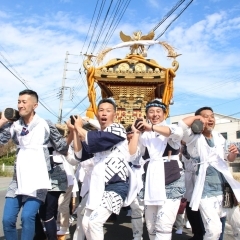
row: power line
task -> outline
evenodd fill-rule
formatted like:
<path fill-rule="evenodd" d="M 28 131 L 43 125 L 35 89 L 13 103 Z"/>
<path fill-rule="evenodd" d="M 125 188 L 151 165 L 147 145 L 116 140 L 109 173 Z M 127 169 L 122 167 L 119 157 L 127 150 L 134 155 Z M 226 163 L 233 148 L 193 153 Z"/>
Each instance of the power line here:
<path fill-rule="evenodd" d="M 100 52 L 103 48 L 103 46 L 106 46 L 113 34 L 119 22 L 118 20 L 120 15 L 120 18 L 124 13 L 125 11 L 121 10 L 122 5 L 124 7 L 122 8 L 123 10 L 126 5 L 127 2 L 125 2 L 125 6 L 124 5 L 124 1 L 121 1 L 121 0 L 117 3 L 116 3 L 115 7 L 113 10 L 112 15 L 114 13 L 114 16 L 113 15 L 112 20 L 106 34 L 100 47 L 99 48 L 98 52 Z M 127 5 L 127 7 L 130 2 L 129 0 Z M 115 18 L 116 19 L 115 23 L 114 22 Z M 115 14 L 114 11 L 115 9 Z M 126 8 L 124 9 L 126 10 Z M 115 25 L 113 25 L 114 23 Z"/>
<path fill-rule="evenodd" d="M 64 118 L 67 116 L 75 109 L 86 99 L 87 99 L 88 95 L 86 95 L 83 99 L 74 106 L 71 110 L 66 113 L 63 117 Z M 97 87 L 96 85 L 95 89 L 95 91 Z"/>
<path fill-rule="evenodd" d="M 224 80 L 218 81 L 214 83 L 210 84 L 208 84 L 208 85 L 201 88 L 196 89 L 198 90 L 198 92 L 198 93 L 192 93 L 187 93 L 185 89 L 185 92 L 180 94 L 176 94 L 174 98 L 177 100 L 181 100 L 185 98 L 186 98 L 187 94 L 189 96 L 194 96 L 199 95 L 200 92 L 208 92 L 212 90 L 213 89 L 215 89 L 221 87 L 219 86 L 226 85 L 226 83 L 238 82 L 239 78 L 239 75 L 238 78 L 235 76 L 232 77 L 224 78 Z M 230 81 L 225 81 L 228 80 Z"/>
<path fill-rule="evenodd" d="M 66 113 L 63 117 L 64 118 L 67 116 L 75 109 L 86 99 L 87 99 L 88 96 L 85 96 L 82 100 L 75 105 L 70 111 Z"/>
<path fill-rule="evenodd" d="M 158 40 L 167 30 L 172 24 L 172 23 L 178 19 L 181 15 L 190 5 L 193 1 L 193 0 L 190 1 L 190 2 L 186 4 L 186 5 L 177 15 L 167 26 L 162 32 L 162 33 L 158 35 L 155 39 L 156 40 Z"/>
<path fill-rule="evenodd" d="M 225 104 L 229 104 L 228 103 L 236 101 L 240 99 L 240 98 L 236 98 L 236 99 L 226 102 L 212 106 L 215 107 L 220 106 Z"/>
<path fill-rule="evenodd" d="M 92 44 L 91 54 L 92 53 L 94 52 L 103 36 L 104 36 L 104 38 L 101 44 L 102 45 L 107 44 L 116 28 L 117 27 L 131 0 L 124 1 L 122 0 L 118 0 L 113 8 L 111 4 L 115 2 L 111 0 L 110 5 L 109 5 L 107 10 L 106 11 L 105 17 L 101 25 L 95 40 L 93 44 L 93 37 L 94 37 L 97 30 L 97 26 L 99 25 L 99 19 L 102 14 L 103 10 L 103 6 L 105 3 L 105 1 L 102 1 L 95 23 L 92 33 L 91 37 L 86 53 L 87 54 L 91 44 Z M 107 31 L 107 29 L 108 25 L 109 27 Z M 92 64 L 95 65 L 95 62 Z M 98 48 L 101 49 L 101 48 L 102 47 Z"/>
<path fill-rule="evenodd" d="M 0 63 L 12 74 L 15 78 L 17 78 L 28 90 L 29 88 L 24 81 L 23 81 L 12 72 L 0 59 Z M 58 116 L 46 107 L 40 99 L 39 102 L 49 113 L 50 113 L 56 117 L 58 117 Z"/>
<path fill-rule="evenodd" d="M 151 30 L 155 32 L 158 27 L 159 29 L 160 25 L 161 25 L 177 10 L 184 2 L 186 0 L 180 0 L 163 18 L 163 19 Z"/>
<path fill-rule="evenodd" d="M 22 77 L 20 75 L 8 60 L 0 51 L 0 54 L 2 57 L 8 64 L 13 70 L 16 75 L 20 77 L 18 78 Z M 5 52 L 6 52 L 4 48 L 1 46 Z M 24 78 L 23 81 L 25 81 Z"/>
<path fill-rule="evenodd" d="M 81 52 L 82 52 L 84 47 L 89 34 L 92 24 L 95 14 L 98 4 L 99 0 L 98 0 L 96 5 L 94 11 L 91 21 L 88 31 L 83 44 Z"/>
<path fill-rule="evenodd" d="M 94 51 L 99 40 L 101 34 L 103 30 L 104 25 L 105 23 L 110 10 L 113 2 L 113 0 L 111 0 L 110 4 L 106 13 L 103 21 L 100 27 L 99 32 L 93 47 L 91 52 L 95 52 Z"/>
<path fill-rule="evenodd" d="M 109 20 L 109 23 L 111 24 L 106 24 L 103 30 L 104 33 L 106 30 L 106 32 L 105 36 L 102 42 L 102 44 L 104 43 L 108 35 L 112 25 L 116 16 L 117 16 L 118 10 L 121 5 L 122 0 L 118 0 L 112 11 L 111 15 L 110 15 L 109 19 L 111 19 L 111 23 Z M 109 25 L 108 31 L 107 29 L 107 32 L 106 29 L 108 25 Z"/>
<path fill-rule="evenodd" d="M 127 0 L 129 1 L 126 1 L 122 9 L 123 10 L 119 10 L 120 14 L 118 14 L 118 16 L 111 30 L 109 28 L 108 33 L 108 37 L 105 37 L 105 43 L 103 42 L 98 52 L 105 48 L 110 40 L 117 27 L 121 20 L 131 0 Z M 94 66 L 96 63 L 96 59 L 94 62 Z M 111 25 L 112 27 L 112 24 Z"/>
<path fill-rule="evenodd" d="M 88 53 L 88 50 L 92 41 L 93 37 L 95 34 L 96 29 L 101 15 L 102 13 L 103 8 L 105 4 L 105 1 L 107 0 L 102 0 L 102 3 L 101 3 L 99 12 L 96 20 L 92 35 L 90 39 L 90 41 L 88 45 L 86 53 L 87 51 Z"/>

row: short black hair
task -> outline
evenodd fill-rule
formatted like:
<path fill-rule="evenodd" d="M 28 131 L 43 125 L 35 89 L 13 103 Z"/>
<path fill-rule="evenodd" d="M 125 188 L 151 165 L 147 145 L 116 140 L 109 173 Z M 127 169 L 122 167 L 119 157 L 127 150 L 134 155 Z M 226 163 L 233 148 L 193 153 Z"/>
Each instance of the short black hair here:
<path fill-rule="evenodd" d="M 25 95 L 30 95 L 35 98 L 36 98 L 36 99 L 38 103 L 38 94 L 34 91 L 29 89 L 25 89 L 27 90 L 24 90 L 20 92 L 19 91 L 19 96 L 23 95 L 27 94 Z"/>
<path fill-rule="evenodd" d="M 105 99 L 100 100 L 98 104 L 98 109 L 100 105 L 104 103 L 108 103 L 112 105 L 114 109 L 115 112 L 117 109 L 117 107 L 114 101 L 108 98 L 103 98 Z"/>
<path fill-rule="evenodd" d="M 195 112 L 195 116 L 200 115 L 203 110 L 209 110 L 213 112 L 213 109 L 210 107 L 207 106 L 200 108 Z"/>
<path fill-rule="evenodd" d="M 127 134 L 130 133 L 132 133 L 132 125 L 128 125 L 125 129 Z"/>
<path fill-rule="evenodd" d="M 154 104 L 158 105 L 162 105 L 163 107 L 158 106 L 161 108 L 162 108 L 163 112 L 166 113 L 167 109 L 167 105 L 156 99 L 154 100 L 150 100 L 152 101 L 147 102 L 146 106 L 146 114 L 149 108 L 148 106 L 147 108 L 148 105 L 153 104 L 154 106 Z"/>

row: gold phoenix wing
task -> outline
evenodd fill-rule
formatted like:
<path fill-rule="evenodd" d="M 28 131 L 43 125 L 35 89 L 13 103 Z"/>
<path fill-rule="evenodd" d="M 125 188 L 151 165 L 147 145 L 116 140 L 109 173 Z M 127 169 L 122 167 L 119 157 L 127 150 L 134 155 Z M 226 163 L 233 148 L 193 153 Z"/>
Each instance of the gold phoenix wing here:
<path fill-rule="evenodd" d="M 154 31 L 151 31 L 150 33 L 141 37 L 141 40 L 152 40 L 153 39 L 155 35 Z"/>
<path fill-rule="evenodd" d="M 132 40 L 131 36 L 125 35 L 121 30 L 120 35 L 120 37 L 123 42 L 125 42 L 132 41 Z"/>

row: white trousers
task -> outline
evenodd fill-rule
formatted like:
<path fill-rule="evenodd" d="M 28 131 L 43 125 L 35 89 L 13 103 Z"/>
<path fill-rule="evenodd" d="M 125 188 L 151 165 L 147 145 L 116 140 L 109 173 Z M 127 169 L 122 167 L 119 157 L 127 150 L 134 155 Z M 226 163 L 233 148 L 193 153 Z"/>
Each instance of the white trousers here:
<path fill-rule="evenodd" d="M 226 216 L 226 209 L 222 208 L 222 201 L 223 197 L 224 196 L 220 195 L 219 196 L 206 198 L 202 199 L 201 200 L 199 208 L 202 218 L 202 219 L 205 229 L 206 232 L 204 236 L 204 240 L 218 240 L 221 234 L 222 230 L 222 224 L 220 220 L 221 217 Z"/>
<path fill-rule="evenodd" d="M 185 211 L 184 214 L 177 214 L 176 219 L 174 225 L 175 225 L 177 229 L 183 229 L 185 220 L 184 221 L 185 217 Z"/>
<path fill-rule="evenodd" d="M 239 240 L 240 238 L 240 210 L 239 206 L 235 206 L 237 207 L 229 208 L 225 209 L 227 210 L 227 220 L 229 224 L 230 224 L 232 228 L 233 234 L 235 240 Z"/>
<path fill-rule="evenodd" d="M 179 200 L 173 199 L 167 199 L 163 205 L 146 205 L 145 208 L 145 215 L 146 223 L 150 240 L 171 240 L 172 236 L 172 228 L 174 223 L 176 219 L 176 217 L 180 204 L 180 198 Z"/>
<path fill-rule="evenodd" d="M 86 195 L 82 198 L 81 202 L 78 206 L 77 211 L 77 224 L 76 229 L 74 233 L 73 240 L 84 240 L 85 238 L 85 236 L 82 224 L 83 217 L 86 204 L 88 198 L 88 194 Z"/>
<path fill-rule="evenodd" d="M 112 213 L 112 211 L 108 210 L 108 209 L 101 206 L 98 207 L 98 208 L 94 210 L 86 209 L 85 210 L 84 216 L 82 222 L 84 232 L 87 240 L 103 240 L 104 238 L 104 236 L 103 225 Z"/>
<path fill-rule="evenodd" d="M 58 222 L 60 226 L 60 230 L 65 231 L 67 231 L 69 227 L 69 221 L 70 213 L 69 204 L 71 200 L 73 186 L 69 186 L 66 191 L 66 192 L 61 194 L 58 200 L 58 213 L 57 222 Z"/>
<path fill-rule="evenodd" d="M 143 229 L 143 224 L 144 204 L 144 200 L 140 199 L 141 198 L 136 197 L 133 202 L 132 202 L 130 206 L 131 208 L 131 216 L 132 228 L 134 240 L 140 240 L 142 239 Z"/>

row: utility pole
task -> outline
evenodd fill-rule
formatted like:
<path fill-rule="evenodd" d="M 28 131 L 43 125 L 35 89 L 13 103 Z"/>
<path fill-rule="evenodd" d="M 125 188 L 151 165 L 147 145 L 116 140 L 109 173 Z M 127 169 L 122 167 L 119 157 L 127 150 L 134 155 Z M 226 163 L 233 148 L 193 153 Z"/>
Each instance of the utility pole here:
<path fill-rule="evenodd" d="M 60 99 L 59 112 L 58 123 L 62 124 L 61 123 L 62 119 L 62 115 L 63 101 L 64 97 L 65 85 L 66 73 L 67 69 L 68 57 L 69 54 L 67 50 L 65 59 L 64 68 L 62 82 L 62 86 L 60 92 Z"/>

